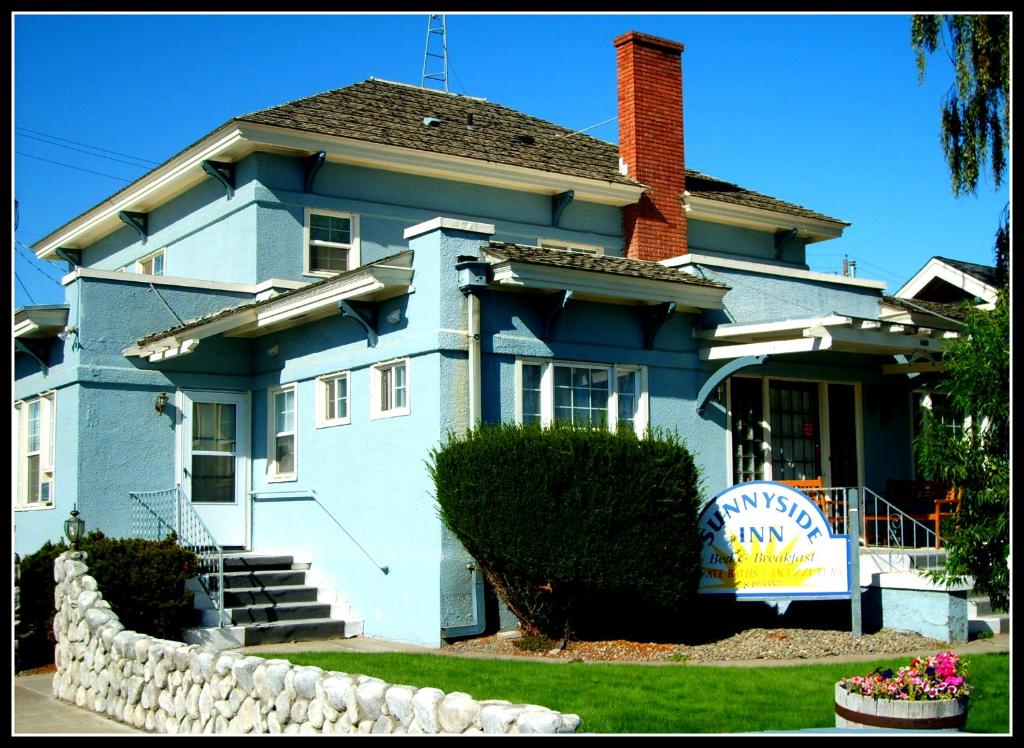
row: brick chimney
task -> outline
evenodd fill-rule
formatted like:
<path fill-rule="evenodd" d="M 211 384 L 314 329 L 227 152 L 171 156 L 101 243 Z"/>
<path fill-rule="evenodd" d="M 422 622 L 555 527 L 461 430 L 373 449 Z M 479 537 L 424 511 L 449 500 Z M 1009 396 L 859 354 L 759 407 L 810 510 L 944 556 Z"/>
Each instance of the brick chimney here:
<path fill-rule="evenodd" d="M 619 127 L 620 155 L 630 178 L 649 187 L 639 202 L 623 209 L 623 227 L 626 257 L 658 261 L 688 253 L 687 223 L 681 200 L 685 184 L 682 105 L 682 77 L 681 56 L 684 46 L 680 43 L 632 31 L 614 39 L 617 52 Z"/>

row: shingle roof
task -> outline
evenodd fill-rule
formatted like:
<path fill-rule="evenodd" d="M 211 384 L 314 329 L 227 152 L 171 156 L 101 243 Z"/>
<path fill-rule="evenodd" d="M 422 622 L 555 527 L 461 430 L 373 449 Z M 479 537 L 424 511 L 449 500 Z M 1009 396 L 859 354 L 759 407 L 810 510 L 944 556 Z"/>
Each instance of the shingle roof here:
<path fill-rule="evenodd" d="M 619 172 L 619 147 L 489 101 L 380 80 L 371 80 L 312 96 L 236 118 L 245 121 L 434 152 L 624 184 L 637 184 Z M 847 225 L 844 221 L 687 169 L 687 191 L 696 196 L 786 213 L 797 216 Z M 441 122 L 431 126 L 422 124 L 428 116 Z M 473 128 L 466 127 L 471 115 Z"/>
<path fill-rule="evenodd" d="M 396 146 L 631 185 L 636 183 L 618 172 L 617 147 L 486 100 L 401 84 L 372 79 L 343 88 L 329 91 L 242 116 L 237 120 L 300 130 L 325 135 L 346 137 L 383 145 Z M 435 118 L 436 124 L 424 125 L 424 118 Z"/>
<path fill-rule="evenodd" d="M 918 299 L 906 299 L 890 296 L 884 296 L 883 301 L 888 304 L 899 307 L 911 312 L 923 312 L 946 318 L 958 322 L 963 321 L 966 317 L 965 303 L 946 303 L 929 301 Z"/>
<path fill-rule="evenodd" d="M 840 220 L 792 203 L 788 203 L 693 170 L 686 169 L 686 189 L 692 195 L 714 200 L 785 213 L 800 217 L 846 225 L 850 223 Z"/>
<path fill-rule="evenodd" d="M 579 270 L 714 288 L 729 288 L 726 285 L 687 274 L 677 269 L 649 261 L 619 257 L 599 256 L 553 249 L 499 242 L 492 242 L 482 248 L 485 252 L 513 262 L 560 267 Z"/>
<path fill-rule="evenodd" d="M 999 286 L 997 272 L 995 267 L 942 257 L 936 257 L 936 259 L 941 261 L 970 275 L 988 285 L 994 287 Z"/>

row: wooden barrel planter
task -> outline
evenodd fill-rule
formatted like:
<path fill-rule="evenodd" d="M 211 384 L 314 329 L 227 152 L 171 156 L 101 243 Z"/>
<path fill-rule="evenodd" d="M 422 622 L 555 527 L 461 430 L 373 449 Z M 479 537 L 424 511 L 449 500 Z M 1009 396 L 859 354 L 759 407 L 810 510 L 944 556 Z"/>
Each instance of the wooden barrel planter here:
<path fill-rule="evenodd" d="M 836 683 L 835 690 L 835 727 L 870 729 L 885 729 L 963 731 L 966 723 L 968 699 L 959 699 L 924 701 L 911 701 L 873 698 L 850 692 Z"/>

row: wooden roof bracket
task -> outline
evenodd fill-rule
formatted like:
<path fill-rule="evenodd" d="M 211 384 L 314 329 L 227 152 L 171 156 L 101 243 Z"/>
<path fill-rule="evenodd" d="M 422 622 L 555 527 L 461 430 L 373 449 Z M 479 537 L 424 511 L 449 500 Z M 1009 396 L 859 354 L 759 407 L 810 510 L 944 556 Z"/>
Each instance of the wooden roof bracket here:
<path fill-rule="evenodd" d="M 205 172 L 219 181 L 225 189 L 227 198 L 229 200 L 234 196 L 235 173 L 235 164 L 233 163 L 205 160 L 200 163 Z"/>
<path fill-rule="evenodd" d="M 123 211 L 118 212 L 118 218 L 125 224 L 136 231 L 140 236 L 142 244 L 146 244 L 148 227 L 148 214 L 143 212 Z"/>
<path fill-rule="evenodd" d="M 551 199 L 552 205 L 552 227 L 558 227 L 561 216 L 565 209 L 574 199 L 574 190 L 568 190 L 563 192 L 553 195 Z"/>
<path fill-rule="evenodd" d="M 375 307 L 360 305 L 360 309 L 354 308 L 353 303 L 343 299 L 337 303 L 343 317 L 351 318 L 362 326 L 366 332 L 368 347 L 375 347 L 378 341 L 375 320 Z"/>
<path fill-rule="evenodd" d="M 654 341 L 657 334 L 661 328 L 671 317 L 675 311 L 677 306 L 676 302 L 663 302 L 655 307 L 654 311 L 648 314 L 644 322 L 644 348 L 647 350 L 652 350 L 654 346 Z"/>
<path fill-rule="evenodd" d="M 562 291 L 561 295 L 557 295 L 554 302 L 549 309 L 545 320 L 544 335 L 544 340 L 550 340 L 555 323 L 560 315 L 564 312 L 568 304 L 573 299 L 573 291 L 567 289 Z"/>
<path fill-rule="evenodd" d="M 303 161 L 304 171 L 304 191 L 308 193 L 312 191 L 313 185 L 317 175 L 326 160 L 326 151 L 320 151 L 309 156 Z"/>

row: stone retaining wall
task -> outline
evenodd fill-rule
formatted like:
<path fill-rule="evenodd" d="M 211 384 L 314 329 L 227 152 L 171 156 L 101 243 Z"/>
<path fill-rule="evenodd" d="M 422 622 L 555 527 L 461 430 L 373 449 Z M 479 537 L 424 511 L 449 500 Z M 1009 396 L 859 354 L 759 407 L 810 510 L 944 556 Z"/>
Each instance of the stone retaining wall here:
<path fill-rule="evenodd" d="M 389 684 L 374 677 L 296 666 L 286 660 L 269 660 L 165 640 L 126 630 L 101 594 L 95 579 L 88 575 L 84 552 L 65 552 L 54 562 L 56 614 L 52 625 L 56 639 L 54 693 L 59 698 L 133 726 L 158 733 L 227 734 L 262 733 L 308 734 L 573 733 L 581 718 L 533 705 L 516 705 L 500 700 L 477 701 L 464 693 Z"/>

